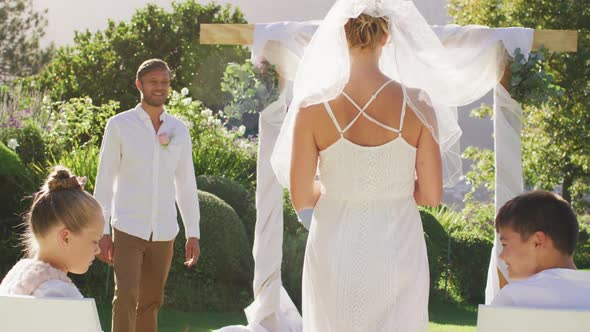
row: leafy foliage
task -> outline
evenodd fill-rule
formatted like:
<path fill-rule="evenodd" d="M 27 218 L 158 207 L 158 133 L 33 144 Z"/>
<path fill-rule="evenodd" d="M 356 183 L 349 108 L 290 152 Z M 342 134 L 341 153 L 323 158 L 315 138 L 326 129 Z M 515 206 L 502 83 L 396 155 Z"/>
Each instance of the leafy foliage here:
<path fill-rule="evenodd" d="M 205 108 L 200 101 L 194 101 L 181 93 L 173 92 L 168 103 L 168 111 L 173 115 L 184 121 L 189 128 L 193 142 L 193 158 L 196 174 L 203 175 L 219 175 L 241 183 L 248 189 L 254 188 L 257 146 L 255 141 L 243 137 L 243 130 L 236 128 L 230 130 L 226 128 L 227 118 L 222 112 L 214 114 L 212 110 Z"/>
<path fill-rule="evenodd" d="M 243 64 L 233 63 L 229 63 L 225 70 L 221 85 L 221 90 L 227 93 L 231 98 L 229 102 L 224 108 L 224 113 L 228 115 L 232 123 L 237 123 L 244 124 L 248 130 L 247 133 L 257 133 L 258 119 L 258 113 L 278 98 L 279 90 L 279 83 L 277 73 L 274 67 L 265 61 L 260 68 L 256 67 L 250 60 L 246 60 Z"/>
<path fill-rule="evenodd" d="M 0 128 L 0 142 L 7 144 L 9 141 L 14 139 L 19 145 L 15 150 L 24 164 L 39 163 L 44 163 L 46 159 L 45 143 L 43 139 L 43 131 L 36 122 L 29 120 L 25 120 L 19 128 L 14 127 Z"/>
<path fill-rule="evenodd" d="M 240 62 L 247 58 L 247 50 L 241 47 L 208 45 L 199 45 L 200 23 L 245 23 L 242 13 L 238 9 L 232 10 L 230 6 L 223 6 L 213 3 L 202 5 L 193 0 L 188 1 L 172 3 L 172 11 L 168 12 L 154 4 L 150 4 L 136 12 L 129 22 L 119 22 L 109 21 L 107 29 L 93 33 L 89 31 L 76 33 L 73 46 L 58 48 L 54 59 L 42 73 L 31 80 L 41 88 L 51 91 L 54 100 L 66 100 L 72 98 L 89 96 L 98 104 L 105 104 L 112 100 L 119 101 L 123 110 L 133 107 L 139 99 L 134 83 L 137 69 L 143 61 L 152 58 L 161 58 L 169 64 L 174 77 L 171 87 L 179 89 L 186 86 L 194 96 L 213 109 L 222 109 L 224 102 L 224 95 L 219 89 L 221 76 L 228 62 Z"/>
<path fill-rule="evenodd" d="M 112 101 L 106 104 L 96 107 L 91 98 L 74 98 L 67 101 L 56 102 L 53 106 L 55 110 L 52 113 L 49 121 L 46 141 L 50 148 L 50 152 L 58 161 L 63 153 L 71 152 L 84 145 L 92 145 L 99 146 L 103 133 L 104 129 L 109 118 L 113 116 L 118 108 L 119 104 Z"/>
<path fill-rule="evenodd" d="M 20 77 L 37 73 L 41 68 L 45 64 L 50 60 L 53 50 L 53 46 L 49 46 L 46 50 L 41 48 L 39 42 L 44 35 L 47 22 L 45 16 L 48 10 L 38 11 L 34 9 L 32 0 L 5 0 L 0 3 L 0 83 L 7 83 L 16 77 Z"/>
<path fill-rule="evenodd" d="M 589 207 L 583 196 L 590 191 L 590 111 L 590 86 L 589 82 L 590 72 L 590 0 L 568 1 L 482 0 L 450 0 L 449 12 L 458 24 L 482 24 L 494 27 L 513 26 L 524 26 L 537 29 L 577 30 L 579 34 L 578 49 L 576 53 L 554 53 L 549 56 L 540 51 L 530 56 L 528 62 L 523 62 L 524 56 L 518 53 L 511 65 L 512 75 L 510 86 L 510 93 L 524 104 L 523 129 L 522 141 L 523 147 L 523 169 L 527 186 L 548 189 L 561 188 L 562 194 L 580 213 Z M 487 160 L 484 167 L 489 170 L 489 159 L 485 154 L 479 155 Z"/>

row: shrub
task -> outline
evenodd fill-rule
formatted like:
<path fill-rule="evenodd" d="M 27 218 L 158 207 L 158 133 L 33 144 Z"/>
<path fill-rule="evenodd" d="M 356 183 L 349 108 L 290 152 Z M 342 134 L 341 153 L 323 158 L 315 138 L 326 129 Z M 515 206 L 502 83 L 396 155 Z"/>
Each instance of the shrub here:
<path fill-rule="evenodd" d="M 86 273 L 81 275 L 71 274 L 69 275 L 82 294 L 86 297 L 93 297 L 97 303 L 109 303 L 113 300 L 114 286 L 114 272 L 112 267 L 98 260 L 95 260 Z"/>
<path fill-rule="evenodd" d="M 451 244 L 450 277 L 453 287 L 461 298 L 467 302 L 476 303 L 483 303 L 490 255 L 493 244 L 488 238 L 477 232 L 459 231 L 451 234 Z"/>
<path fill-rule="evenodd" d="M 576 248 L 574 254 L 574 261 L 577 267 L 581 269 L 590 269 L 590 226 L 582 223 L 580 225 L 580 231 L 579 240 Z"/>
<path fill-rule="evenodd" d="M 197 183 L 199 190 L 213 194 L 221 199 L 231 206 L 240 218 L 244 224 L 251 248 L 253 241 L 254 231 L 256 220 L 256 211 L 254 197 L 252 193 L 239 183 L 225 177 L 209 175 L 201 175 L 197 177 Z"/>
<path fill-rule="evenodd" d="M 18 216 L 27 209 L 28 200 L 22 199 L 26 196 L 30 195 L 35 185 L 30 179 L 27 168 L 22 164 L 17 154 L 0 142 L 0 248 L 2 248 L 2 255 L 0 255 L 0 278 L 8 271 L 21 255 L 19 238 L 22 229 L 16 227 L 23 220 Z"/>
<path fill-rule="evenodd" d="M 283 233 L 283 256 L 281 270 L 282 283 L 294 304 L 301 310 L 302 290 L 302 280 L 303 266 L 308 232 L 302 227 L 294 233 L 288 232 Z"/>
<path fill-rule="evenodd" d="M 183 229 L 177 236 L 174 247 L 174 255 L 168 283 L 166 290 L 166 303 L 184 309 L 229 311 L 242 309 L 251 299 L 251 282 L 253 274 L 253 262 L 243 224 L 230 206 L 215 195 L 200 191 L 199 200 L 201 215 L 201 238 L 200 242 L 201 254 L 198 262 L 195 268 L 187 269 L 183 266 L 185 255 L 185 237 Z M 238 299 L 235 294 L 240 294 Z"/>
<path fill-rule="evenodd" d="M 427 250 L 430 274 L 430 286 L 431 290 L 435 290 L 438 288 L 441 278 L 446 272 L 448 261 L 448 250 L 449 236 L 443 227 L 435 217 L 431 213 L 424 209 L 420 209 L 420 214 L 422 222 Z"/>
<path fill-rule="evenodd" d="M 30 175 L 28 170 L 20 160 L 16 153 L 0 142 L 0 220 L 11 219 L 9 220 L 20 219 L 13 214 L 22 212 L 27 203 L 23 201 L 24 196 L 30 195 L 35 187 L 35 183 L 31 181 Z"/>
<path fill-rule="evenodd" d="M 277 72 L 274 67 L 267 62 L 264 62 L 261 68 L 256 67 L 250 60 L 246 60 L 243 64 L 233 63 L 229 63 L 225 69 L 221 85 L 221 91 L 225 92 L 231 100 L 224 108 L 224 112 L 229 116 L 231 124 L 243 124 L 247 129 L 246 134 L 258 134 L 258 114 L 271 103 L 277 99 L 279 94 L 279 85 Z"/>
<path fill-rule="evenodd" d="M 465 231 L 478 233 L 490 241 L 493 241 L 496 232 L 494 227 L 495 213 L 495 207 L 493 203 L 486 203 L 474 202 L 466 205 L 461 213 L 462 215 L 462 223 L 456 224 L 457 228 L 453 231 Z"/>
<path fill-rule="evenodd" d="M 45 143 L 43 137 L 44 132 L 35 121 L 25 120 L 20 127 L 4 128 L 0 128 L 0 141 L 6 144 L 12 139 L 15 139 L 19 145 L 15 150 L 22 162 L 26 165 L 33 163 L 42 163 L 46 162 Z"/>
<path fill-rule="evenodd" d="M 284 189 L 283 196 L 283 244 L 282 248 L 283 252 L 281 271 L 281 276 L 283 285 L 295 305 L 301 310 L 302 290 L 302 282 L 303 266 L 307 240 L 308 232 L 303 225 L 299 222 L 291 201 L 289 192 Z"/>
<path fill-rule="evenodd" d="M 284 190 L 283 195 L 283 218 L 284 222 L 283 225 L 284 233 L 288 233 L 292 235 L 296 235 L 301 231 L 308 232 L 302 224 L 298 221 L 298 217 L 296 212 L 293 206 L 288 190 Z"/>
<path fill-rule="evenodd" d="M 86 176 L 88 181 L 85 187 L 85 190 L 91 193 L 94 191 L 94 188 L 98 167 L 100 148 L 94 144 L 86 144 L 78 147 L 69 153 L 62 154 L 58 162 L 53 161 L 53 165 L 62 165 L 69 168 L 76 175 L 81 177 Z"/>
<path fill-rule="evenodd" d="M 55 111 L 52 112 L 48 125 L 47 142 L 50 152 L 54 159 L 58 160 L 62 157 L 62 153 L 74 150 L 86 144 L 100 145 L 106 123 L 110 117 L 114 116 L 120 105 L 116 102 L 110 102 L 106 104 L 98 106 L 94 105 L 92 99 L 88 98 L 74 98 L 67 101 L 57 102 L 54 105 Z"/>
<path fill-rule="evenodd" d="M 193 101 L 190 97 L 186 97 L 186 90 L 181 93 L 173 92 L 168 103 L 168 111 L 183 121 L 189 129 L 193 142 L 193 158 L 196 174 L 203 175 L 216 175 L 225 177 L 240 183 L 251 191 L 255 185 L 256 159 L 256 144 L 247 139 L 242 137 L 243 133 L 238 128 L 230 130 L 224 127 L 226 118 L 222 113 L 214 114 L 211 110 L 204 108 L 202 103 L 198 101 Z"/>

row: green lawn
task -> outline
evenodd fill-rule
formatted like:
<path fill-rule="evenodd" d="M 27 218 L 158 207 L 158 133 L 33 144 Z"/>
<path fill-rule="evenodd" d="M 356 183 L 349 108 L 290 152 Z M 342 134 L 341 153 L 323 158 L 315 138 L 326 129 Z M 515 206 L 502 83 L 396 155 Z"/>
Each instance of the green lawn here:
<path fill-rule="evenodd" d="M 431 300 L 429 309 L 430 327 L 430 332 L 474 332 L 477 319 L 477 306 L 471 305 L 461 305 L 445 303 L 435 298 Z"/>
<path fill-rule="evenodd" d="M 164 309 L 160 312 L 158 332 L 204 332 L 224 326 L 239 324 L 244 324 L 246 320 L 243 313 L 224 313 L 202 312 L 187 312 L 171 309 Z M 106 332 L 110 331 L 111 323 L 111 305 L 99 305 L 98 308 L 102 329 Z"/>
<path fill-rule="evenodd" d="M 204 332 L 224 326 L 238 324 L 245 324 L 246 320 L 244 314 L 240 312 L 236 313 L 187 312 L 170 309 L 163 309 L 160 314 L 159 325 L 159 332 Z M 476 310 L 476 306 L 463 306 L 445 303 L 433 300 L 430 306 L 430 332 L 470 332 L 475 331 L 475 327 L 477 315 Z M 104 331 L 110 331 L 110 313 L 111 307 L 108 305 L 99 305 L 98 308 L 102 326 Z"/>

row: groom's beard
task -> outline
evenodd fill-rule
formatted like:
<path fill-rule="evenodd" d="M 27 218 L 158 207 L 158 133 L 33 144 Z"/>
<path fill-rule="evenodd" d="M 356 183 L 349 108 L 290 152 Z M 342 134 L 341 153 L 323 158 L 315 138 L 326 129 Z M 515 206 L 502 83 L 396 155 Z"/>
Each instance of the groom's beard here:
<path fill-rule="evenodd" d="M 149 98 L 144 96 L 144 102 L 145 102 L 149 105 L 155 107 L 160 107 L 164 105 L 167 99 L 167 98 L 162 99 L 162 100 L 154 98 Z"/>
<path fill-rule="evenodd" d="M 162 96 L 155 96 L 148 94 L 143 94 L 143 101 L 149 105 L 155 107 L 160 107 L 164 105 L 166 103 L 167 99 L 167 93 Z"/>

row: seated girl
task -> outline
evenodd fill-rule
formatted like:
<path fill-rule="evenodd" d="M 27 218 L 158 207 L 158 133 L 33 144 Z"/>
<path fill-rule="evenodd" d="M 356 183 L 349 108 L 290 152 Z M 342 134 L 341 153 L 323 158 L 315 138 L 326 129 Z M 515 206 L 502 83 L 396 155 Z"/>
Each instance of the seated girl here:
<path fill-rule="evenodd" d="M 39 192 L 34 195 L 32 205 L 26 217 L 25 250 L 28 257 L 18 261 L 5 277 L 0 285 L 0 295 L 27 295 L 37 297 L 58 297 L 79 298 L 83 297 L 66 273 L 82 274 L 86 272 L 99 252 L 98 242 L 103 235 L 104 221 L 101 205 L 88 193 L 84 191 L 85 178 L 76 177 L 66 168 L 59 166 L 49 176 Z"/>

